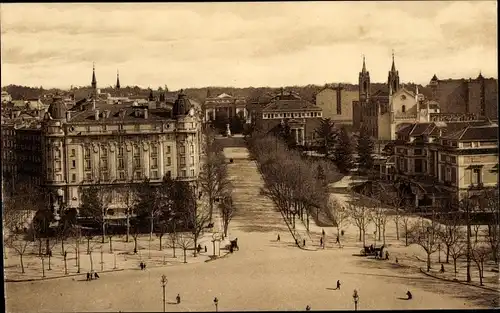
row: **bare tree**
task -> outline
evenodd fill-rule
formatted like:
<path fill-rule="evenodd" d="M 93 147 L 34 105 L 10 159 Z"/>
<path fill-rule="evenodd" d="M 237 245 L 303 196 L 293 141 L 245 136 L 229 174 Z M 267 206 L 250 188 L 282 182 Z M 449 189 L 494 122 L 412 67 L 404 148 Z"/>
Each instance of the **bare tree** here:
<path fill-rule="evenodd" d="M 479 232 L 481 228 L 482 225 L 480 224 L 473 224 L 472 227 L 472 229 L 474 233 L 474 244 L 477 244 L 478 242 L 478 238 Z"/>
<path fill-rule="evenodd" d="M 222 217 L 223 227 L 224 236 L 227 237 L 227 233 L 229 224 L 233 217 L 235 212 L 235 207 L 231 196 L 228 196 L 224 197 L 221 203 L 220 208 Z"/>
<path fill-rule="evenodd" d="M 485 233 L 486 237 L 491 248 L 492 253 L 495 264 L 498 264 L 499 260 L 500 223 L 500 211 L 499 196 L 498 189 L 491 190 L 485 190 L 481 196 L 480 208 L 482 212 L 488 213 L 488 229 Z"/>
<path fill-rule="evenodd" d="M 340 243 L 340 231 L 344 225 L 345 223 L 346 225 L 349 220 L 349 213 L 344 206 L 340 204 L 338 200 L 330 197 L 329 201 L 328 202 L 328 206 L 334 218 L 337 230 L 337 236 L 339 239 L 339 245 Z"/>
<path fill-rule="evenodd" d="M 183 250 L 184 259 L 184 263 L 187 263 L 187 250 L 190 249 L 194 248 L 196 251 L 194 243 L 193 238 L 190 234 L 182 233 L 177 235 L 177 243 L 179 247 Z"/>
<path fill-rule="evenodd" d="M 439 228 L 439 224 L 435 223 L 435 218 L 432 216 L 430 220 L 420 217 L 418 222 L 410 229 L 409 234 L 409 239 L 410 243 L 418 245 L 426 252 L 427 256 L 427 271 L 430 271 L 431 267 L 431 255 L 438 250 L 438 246 L 439 242 L 438 238 Z"/>
<path fill-rule="evenodd" d="M 169 246 L 172 248 L 173 252 L 173 258 L 176 258 L 176 246 L 178 238 L 178 235 L 176 231 L 175 230 L 175 226 L 168 234 L 169 242 Z"/>
<path fill-rule="evenodd" d="M 455 235 L 457 239 L 454 243 L 450 245 L 449 250 L 449 254 L 452 258 L 453 259 L 454 267 L 455 278 L 456 278 L 457 270 L 457 260 L 461 257 L 465 255 L 466 245 L 464 232 L 460 229 L 459 228 L 457 232 Z"/>
<path fill-rule="evenodd" d="M 5 245 L 10 248 L 12 249 L 19 255 L 21 268 L 21 272 L 24 274 L 25 272 L 23 260 L 23 257 L 26 253 L 32 242 L 27 236 L 26 234 L 18 232 L 13 232 L 15 233 L 10 233 L 7 237 L 5 241 Z"/>
<path fill-rule="evenodd" d="M 156 235 L 159 239 L 159 251 L 162 251 L 162 240 L 163 236 L 167 233 L 167 224 L 165 221 L 161 221 L 156 225 L 155 229 L 155 233 Z"/>
<path fill-rule="evenodd" d="M 348 213 L 350 220 L 358 227 L 359 233 L 359 241 L 363 241 L 363 245 L 366 246 L 366 229 L 370 222 L 369 213 L 367 205 L 363 199 L 356 204 L 349 203 L 346 209 Z"/>
<path fill-rule="evenodd" d="M 405 241 L 405 246 L 408 246 L 409 244 L 409 233 L 412 226 L 411 220 L 412 218 L 411 214 L 411 210 L 412 210 L 410 206 L 407 206 L 405 212 L 403 212 L 400 216 L 400 220 L 402 224 L 404 233 Z"/>
<path fill-rule="evenodd" d="M 444 218 L 440 218 L 439 222 L 443 225 L 440 229 L 438 235 L 441 242 L 445 245 L 446 249 L 446 263 L 449 263 L 450 250 L 458 241 L 464 239 L 460 236 L 462 235 L 462 231 L 460 223 L 460 218 L 458 214 L 447 214 Z"/>
<path fill-rule="evenodd" d="M 92 220 L 96 222 L 101 226 L 102 230 L 101 236 L 103 244 L 105 242 L 106 232 L 106 218 L 107 210 L 112 199 L 111 191 L 98 184 L 88 186 L 80 186 L 81 200 L 81 204 L 79 210 L 79 215 L 88 219 Z"/>
<path fill-rule="evenodd" d="M 491 256 L 491 248 L 488 246 L 477 242 L 472 246 L 471 253 L 471 257 L 474 262 L 476 265 L 479 273 L 480 285 L 483 286 L 484 270 L 484 264 L 487 259 Z"/>

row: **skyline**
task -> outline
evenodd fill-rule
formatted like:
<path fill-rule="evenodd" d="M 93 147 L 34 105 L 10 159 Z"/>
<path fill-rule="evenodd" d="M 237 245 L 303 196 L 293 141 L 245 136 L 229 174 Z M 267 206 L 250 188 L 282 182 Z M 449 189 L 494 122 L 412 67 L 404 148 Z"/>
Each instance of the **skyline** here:
<path fill-rule="evenodd" d="M 486 77 L 497 77 L 497 36 L 496 1 L 462 2 L 308 2 L 235 3 L 91 4 L 2 4 L 0 8 L 1 22 L 2 86 L 12 84 L 67 89 L 71 86 L 89 86 L 92 75 L 92 63 L 95 62 L 98 87 L 114 86 L 118 69 L 122 86 L 137 86 L 155 88 L 166 85 L 173 90 L 182 88 L 215 86 L 230 87 L 305 85 L 338 82 L 357 84 L 364 54 L 372 82 L 385 82 L 392 62 L 391 54 L 394 49 L 396 66 L 402 83 L 414 82 L 425 86 L 435 73 L 440 79 L 477 77 L 480 71 Z"/>

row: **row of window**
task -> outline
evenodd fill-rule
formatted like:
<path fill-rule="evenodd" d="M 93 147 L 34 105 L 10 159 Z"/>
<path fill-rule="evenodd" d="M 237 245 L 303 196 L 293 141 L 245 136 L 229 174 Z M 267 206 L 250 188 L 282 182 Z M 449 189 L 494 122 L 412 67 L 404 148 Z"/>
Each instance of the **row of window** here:
<path fill-rule="evenodd" d="M 273 113 L 263 114 L 264 119 L 281 118 L 291 118 L 310 117 L 321 117 L 323 113 L 319 112 L 308 112 L 304 113 Z"/>

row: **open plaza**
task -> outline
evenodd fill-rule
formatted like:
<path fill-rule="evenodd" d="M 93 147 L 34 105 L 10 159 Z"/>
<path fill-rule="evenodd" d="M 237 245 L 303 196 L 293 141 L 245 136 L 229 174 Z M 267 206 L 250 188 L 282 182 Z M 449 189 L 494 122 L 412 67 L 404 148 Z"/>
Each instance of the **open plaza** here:
<path fill-rule="evenodd" d="M 212 233 L 205 233 L 200 243 L 208 248 L 195 258 L 189 250 L 187 265 L 183 263 L 182 250 L 178 248 L 174 259 L 172 249 L 167 247 L 168 238 L 163 238 L 165 248 L 159 252 L 159 238 L 154 238 L 150 253 L 148 237 L 140 239 L 138 255 L 122 253 L 133 248 L 133 241 L 125 245 L 122 238 L 115 239 L 113 254 L 109 252 L 109 242 L 102 245 L 105 271 L 101 273 L 100 248 L 95 248 L 93 269 L 101 274 L 99 279 L 87 281 L 85 275 L 90 268 L 89 256 L 82 253 L 81 274 L 75 276 L 75 260 L 67 260 L 70 274 L 65 278 L 61 257 L 54 256 L 52 270 L 45 273 L 49 279 L 6 283 L 6 306 L 9 312 L 81 312 L 86 311 L 121 312 L 161 311 L 163 307 L 162 275 L 166 276 L 166 311 L 282 310 L 305 310 L 307 305 L 313 310 L 355 310 L 353 291 L 358 293 L 357 307 L 361 310 L 400 309 L 455 309 L 488 308 L 498 306 L 498 273 L 493 272 L 494 264 L 486 265 L 484 286 L 454 282 L 453 264 L 443 264 L 447 272 L 439 274 L 438 255 L 433 255 L 431 276 L 423 274 L 420 269 L 425 269 L 425 253 L 417 246 L 404 247 L 404 241 L 396 241 L 393 223 L 388 223 L 386 240 L 390 257 L 388 261 L 358 256 L 362 245 L 358 240 L 357 227 L 350 225 L 344 226 L 343 249 L 335 243 L 337 228 L 311 225 L 311 236 L 307 238 L 306 249 L 299 249 L 294 243 L 281 215 L 270 200 L 261 194 L 263 181 L 254 161 L 249 159 L 247 148 L 224 148 L 226 159 L 234 159 L 227 167 L 233 184 L 233 199 L 238 211 L 230 225 L 229 239 L 238 238 L 239 250 L 231 253 L 221 249 L 221 257 L 209 262 L 213 253 Z M 15 273 L 20 272 L 18 257 L 12 252 L 5 261 L 7 279 L 41 279 L 40 259 L 26 255 L 27 272 L 23 276 Z M 325 249 L 318 247 L 322 230 L 326 232 Z M 332 194 L 341 201 L 345 201 L 348 194 Z M 141 260 L 148 265 L 145 271 L 138 269 Z M 463 276 L 465 264 L 460 262 L 459 275 Z M 406 291 L 411 291 L 413 300 L 407 300 Z M 373 235 L 367 235 L 367 242 L 374 240 Z M 337 279 L 341 282 L 340 290 L 336 289 Z M 175 303 L 177 294 L 181 299 L 180 304 Z M 473 280 L 477 282 L 477 275 L 473 270 Z M 216 308 L 214 298 L 218 299 Z"/>

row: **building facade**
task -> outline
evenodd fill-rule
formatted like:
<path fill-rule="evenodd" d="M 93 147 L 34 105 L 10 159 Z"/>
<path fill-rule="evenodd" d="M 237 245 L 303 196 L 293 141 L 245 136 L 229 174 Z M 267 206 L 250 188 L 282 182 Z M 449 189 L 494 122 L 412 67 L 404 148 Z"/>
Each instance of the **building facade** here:
<path fill-rule="evenodd" d="M 285 123 L 289 126 L 292 133 L 292 137 L 298 145 L 305 145 L 314 141 L 315 137 L 315 131 L 320 124 L 320 122 L 323 117 L 321 108 L 291 92 L 286 93 L 283 91 L 271 100 L 261 111 L 262 116 L 260 122 L 259 128 L 266 132 L 270 132 L 280 125 Z"/>
<path fill-rule="evenodd" d="M 206 121 L 215 120 L 217 116 L 222 116 L 229 119 L 238 116 L 247 119 L 248 113 L 246 107 L 246 99 L 241 97 L 235 97 L 225 93 L 223 93 L 213 98 L 210 94 L 207 94 L 207 97 L 204 103 L 204 108 L 205 112 L 204 116 Z"/>
<path fill-rule="evenodd" d="M 328 118 L 337 124 L 349 125 L 353 125 L 353 101 L 358 101 L 359 95 L 358 91 L 347 90 L 340 84 L 336 86 L 326 86 L 317 93 L 315 99 L 316 106 L 322 109 L 322 114 L 323 118 Z"/>
<path fill-rule="evenodd" d="M 113 193 L 106 218 L 123 219 L 126 205 L 127 185 L 142 182 L 146 178 L 153 182 L 159 182 L 166 176 L 195 183 L 199 174 L 200 166 L 200 142 L 201 138 L 200 123 L 188 98 L 181 92 L 176 100 L 172 110 L 161 108 L 151 109 L 147 106 L 140 106 L 131 102 L 109 104 L 105 101 L 93 101 L 92 106 L 71 112 L 62 99 L 55 99 L 44 119 L 42 131 L 42 155 L 45 185 L 50 193 L 59 197 L 58 203 L 53 206 L 56 210 L 62 205 L 68 208 L 78 208 L 81 202 L 81 187 L 97 183 Z"/>
<path fill-rule="evenodd" d="M 439 79 L 435 74 L 432 78 L 428 86 L 431 90 L 431 99 L 439 103 L 442 113 L 468 113 L 473 114 L 479 117 L 484 117 L 494 119 L 498 119 L 498 84 L 497 79 L 491 78 L 486 78 L 480 73 L 476 79 Z"/>
<path fill-rule="evenodd" d="M 472 195 L 485 188 L 496 188 L 498 180 L 498 125 L 490 121 L 479 121 L 469 121 L 418 123 L 407 125 L 397 132 L 398 137 L 394 147 L 394 153 L 381 168 L 381 177 L 386 180 L 400 180 L 408 182 L 412 186 L 415 197 L 415 206 L 430 206 L 439 207 L 440 199 L 448 199 L 451 194 L 457 201 Z"/>

